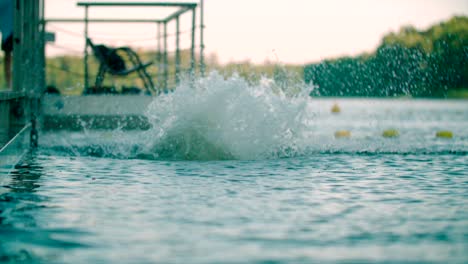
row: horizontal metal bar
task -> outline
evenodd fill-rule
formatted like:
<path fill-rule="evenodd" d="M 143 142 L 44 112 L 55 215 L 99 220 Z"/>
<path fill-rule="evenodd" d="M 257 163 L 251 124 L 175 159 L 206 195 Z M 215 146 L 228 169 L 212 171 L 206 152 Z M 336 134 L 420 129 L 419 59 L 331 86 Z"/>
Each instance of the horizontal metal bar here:
<path fill-rule="evenodd" d="M 184 7 L 193 8 L 197 6 L 197 2 L 78 2 L 77 5 L 80 6 L 86 6 L 90 7 L 95 6 L 103 6 L 107 7 L 116 6 L 114 7 L 121 6 L 149 6 L 170 7 Z"/>
<path fill-rule="evenodd" d="M 24 92 L 16 91 L 0 91 L 0 101 L 4 101 L 9 100 L 16 99 L 20 98 L 25 97 L 25 93 Z"/>
<path fill-rule="evenodd" d="M 188 11 L 189 10 L 193 9 L 191 8 L 181 8 L 181 9 L 172 14 L 165 19 L 165 22 L 169 22 L 170 20 L 174 19 L 179 16 Z"/>
<path fill-rule="evenodd" d="M 24 156 L 29 150 L 29 134 L 31 127 L 31 123 L 27 123 L 21 130 L 2 147 L 0 145 L 0 175 L 10 173 L 14 168 L 14 166 L 18 164 Z"/>
<path fill-rule="evenodd" d="M 88 19 L 87 21 L 90 23 L 164 23 L 165 21 L 166 20 L 156 19 Z M 43 20 L 47 23 L 51 22 L 70 23 L 81 23 L 85 22 L 85 19 L 74 19 L 56 18 Z"/>

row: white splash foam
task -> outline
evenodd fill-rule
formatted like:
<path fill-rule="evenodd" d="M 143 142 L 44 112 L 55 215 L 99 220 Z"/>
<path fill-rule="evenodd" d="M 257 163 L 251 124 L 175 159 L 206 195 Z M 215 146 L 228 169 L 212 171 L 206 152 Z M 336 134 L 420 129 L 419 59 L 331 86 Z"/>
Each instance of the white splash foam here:
<path fill-rule="evenodd" d="M 256 86 L 237 76 L 226 79 L 215 72 L 205 78 L 199 79 L 194 82 L 186 81 L 181 83 L 174 92 L 156 97 L 148 107 L 145 114 L 153 127 L 146 131 L 111 131 L 55 132 L 50 135 L 41 134 L 41 148 L 71 155 L 86 155 L 117 158 L 172 159 L 182 160 L 265 159 L 311 155 L 315 153 L 354 153 L 374 154 L 378 153 L 433 154 L 456 153 L 466 155 L 468 143 L 467 136 L 458 136 L 451 140 L 440 140 L 434 137 L 435 130 L 442 128 L 451 130 L 456 135 L 466 135 L 466 114 L 468 110 L 464 102 L 452 102 L 428 100 L 412 100 L 320 98 L 312 98 L 308 95 L 312 87 L 307 87 L 289 76 L 275 80 L 264 78 Z M 398 128 L 401 137 L 391 139 L 383 138 L 382 131 L 389 128 Z M 350 138 L 335 138 L 334 133 L 339 130 L 349 130 L 352 134 Z M 337 99 L 343 110 L 340 114 L 334 114 L 329 111 Z"/>
<path fill-rule="evenodd" d="M 259 85 L 251 85 L 237 75 L 227 79 L 214 71 L 208 77 L 198 80 L 195 84 L 188 82 L 184 82 L 172 93 L 156 98 L 149 106 L 146 114 L 153 127 L 146 136 L 152 143 L 144 152 L 175 158 L 192 159 L 259 159 L 274 156 L 284 156 L 297 150 L 308 127 L 309 111 L 309 98 L 307 88 L 293 96 L 288 95 L 271 80 L 264 78 Z"/>

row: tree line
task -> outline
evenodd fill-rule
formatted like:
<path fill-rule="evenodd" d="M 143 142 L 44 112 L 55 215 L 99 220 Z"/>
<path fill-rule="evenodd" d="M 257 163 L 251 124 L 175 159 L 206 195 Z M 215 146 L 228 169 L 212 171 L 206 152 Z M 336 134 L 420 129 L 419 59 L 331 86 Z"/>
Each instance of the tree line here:
<path fill-rule="evenodd" d="M 447 21 L 435 25 L 424 31 L 420 31 L 411 26 L 402 27 L 397 33 L 390 33 L 384 36 L 376 51 L 370 54 L 364 54 L 354 57 L 344 57 L 332 60 L 326 60 L 319 63 L 306 65 L 304 69 L 304 80 L 317 86 L 311 95 L 318 96 L 403 96 L 426 97 L 446 97 L 449 93 L 466 91 L 468 84 L 468 17 L 464 16 L 456 16 Z"/>
<path fill-rule="evenodd" d="M 354 57 L 344 57 L 307 65 L 285 65 L 278 62 L 266 61 L 262 64 L 255 64 L 248 61 L 220 64 L 216 54 L 208 54 L 205 59 L 207 71 L 216 70 L 227 77 L 235 73 L 251 83 L 258 83 L 262 76 L 269 77 L 282 86 L 301 81 L 315 85 L 312 96 L 402 96 L 425 97 L 446 97 L 453 93 L 468 98 L 468 16 L 457 16 L 433 26 L 426 30 L 420 31 L 411 26 L 406 26 L 395 32 L 385 35 L 375 51 Z M 84 85 L 83 56 L 64 55 L 47 58 L 46 74 L 47 84 L 56 87 L 64 94 L 82 94 Z M 155 65 L 148 68 L 149 74 L 154 77 L 156 85 L 160 85 L 161 74 L 157 60 L 161 55 L 154 51 L 137 50 L 143 61 L 155 61 Z M 134 74 L 124 78 L 106 78 L 104 85 L 114 87 L 141 87 L 140 79 Z M 90 75 L 89 83 L 93 85 L 99 63 L 92 57 L 89 66 Z M 190 65 L 190 50 L 182 50 L 181 55 L 183 69 L 188 69 Z M 168 62 L 169 73 L 173 78 L 175 61 L 174 54 L 170 54 Z M 4 84 L 3 71 L 0 71 L 0 82 Z"/>

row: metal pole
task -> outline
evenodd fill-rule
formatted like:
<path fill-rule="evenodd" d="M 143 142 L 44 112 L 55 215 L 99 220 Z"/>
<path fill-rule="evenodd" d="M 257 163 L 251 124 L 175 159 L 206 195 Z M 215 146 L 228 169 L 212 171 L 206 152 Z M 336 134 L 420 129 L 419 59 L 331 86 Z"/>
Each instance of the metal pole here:
<path fill-rule="evenodd" d="M 165 92 L 167 92 L 168 78 L 168 62 L 167 39 L 167 22 L 164 22 L 164 67 L 164 83 L 163 81 L 164 86 L 163 88 Z"/>
<path fill-rule="evenodd" d="M 160 91 L 162 87 L 161 81 L 163 77 L 162 64 L 162 58 L 161 39 L 161 23 L 158 23 L 157 26 L 157 57 L 158 67 L 157 71 L 158 77 L 158 85 L 159 91 Z"/>
<path fill-rule="evenodd" d="M 45 86 L 44 75 L 44 62 L 43 28 L 44 26 L 42 20 L 44 12 L 44 5 L 43 0 L 35 0 L 29 2 L 30 6 L 29 11 L 30 24 L 29 22 L 29 35 L 30 43 L 29 47 L 30 51 L 28 55 L 29 56 L 30 66 L 28 69 L 33 69 L 30 75 L 28 73 L 28 89 L 30 90 L 29 105 L 30 120 L 31 124 L 30 139 L 30 146 L 34 148 L 38 146 L 38 140 L 39 134 L 36 125 L 38 116 L 40 112 L 39 105 L 40 107 L 39 100 Z"/>
<path fill-rule="evenodd" d="M 161 45 L 160 36 L 161 38 L 160 33 L 161 29 L 160 28 L 160 23 L 157 23 L 157 32 L 156 36 L 157 40 L 157 50 L 156 59 L 159 63 L 159 61 L 161 57 Z"/>
<path fill-rule="evenodd" d="M 178 85 L 180 81 L 180 65 L 181 61 L 180 54 L 180 22 L 179 15 L 176 19 L 176 45 L 175 64 L 175 71 L 176 85 Z"/>
<path fill-rule="evenodd" d="M 24 17 L 23 18 L 24 32 L 22 45 L 24 46 L 23 53 L 24 62 L 23 67 L 24 65 L 22 78 L 24 79 L 23 85 L 23 89 L 26 93 L 28 99 L 32 96 L 33 92 L 31 88 L 31 74 L 26 74 L 25 69 L 32 69 L 31 52 L 32 44 L 34 40 L 31 29 L 32 29 L 31 25 L 34 19 L 31 15 L 31 11 L 34 1 L 23 1 L 24 13 L 23 12 Z"/>
<path fill-rule="evenodd" d="M 40 26 L 41 26 L 39 18 L 39 14 L 40 10 L 39 6 L 40 4 L 40 0 L 35 0 L 33 6 L 31 10 L 33 19 L 32 20 L 32 35 L 33 40 L 32 47 L 37 47 L 32 49 L 33 51 L 31 55 L 33 60 L 32 61 L 34 69 L 34 75 L 31 79 L 31 87 L 34 91 L 34 97 L 39 98 L 41 90 L 41 84 L 40 86 L 41 78 L 41 67 L 40 63 L 41 49 Z M 34 110 L 37 111 L 37 109 Z"/>
<path fill-rule="evenodd" d="M 191 75 L 193 75 L 194 77 L 195 71 L 195 40 L 196 14 L 196 10 L 194 7 L 192 10 L 192 24 L 191 43 Z"/>
<path fill-rule="evenodd" d="M 12 67 L 12 90 L 15 92 L 22 93 L 24 81 L 22 74 L 23 64 L 23 33 L 24 5 L 23 1 L 13 1 L 14 7 L 14 21 L 13 44 Z M 26 107 L 25 100 L 21 98 L 14 101 L 10 104 L 10 112 L 8 134 L 8 138 L 12 138 L 19 131 L 23 128 L 26 123 L 24 107 Z"/>
<path fill-rule="evenodd" d="M 112 19 L 98 18 L 94 18 L 92 19 L 88 19 L 88 23 L 152 23 L 150 24 L 158 23 L 162 23 L 167 20 L 153 19 Z M 85 19 L 79 19 L 59 18 L 49 18 L 46 22 L 57 23 L 55 22 L 62 23 L 83 23 Z"/>
<path fill-rule="evenodd" d="M 40 12 L 42 12 L 40 7 L 42 0 L 35 0 L 34 3 L 33 13 L 34 21 L 32 25 L 32 32 L 34 35 L 34 47 L 38 47 L 39 49 L 32 49 L 35 51 L 32 55 L 34 58 L 33 62 L 35 69 L 35 76 L 31 80 L 31 86 L 34 90 L 34 98 L 32 98 L 31 107 L 31 121 L 30 144 L 31 147 L 38 147 L 38 131 L 36 126 L 37 120 L 36 120 L 39 113 L 39 100 L 41 96 L 43 89 L 42 83 L 43 77 L 42 79 L 43 68 L 41 63 L 42 53 L 43 53 L 41 33 L 40 29 L 42 25 L 40 22 Z"/>
<path fill-rule="evenodd" d="M 24 30 L 23 21 L 23 10 L 24 10 L 22 1 L 14 1 L 14 31 L 13 35 L 14 39 L 13 44 L 14 48 L 13 49 L 13 57 L 12 64 L 13 68 L 12 72 L 13 82 L 12 86 L 13 90 L 19 92 L 23 91 L 23 78 L 22 73 L 23 65 L 22 67 L 23 49 L 23 28 Z"/>
<path fill-rule="evenodd" d="M 45 18 L 45 6 L 44 1 L 46 0 L 41 0 L 40 7 L 40 17 L 41 25 L 40 30 L 41 28 L 40 35 L 41 33 L 40 40 L 41 46 L 40 65 L 41 69 L 40 80 L 40 84 L 42 89 L 45 89 L 46 85 L 46 64 L 45 47 L 46 43 L 45 40 L 46 22 L 44 18 Z"/>
<path fill-rule="evenodd" d="M 204 26 L 205 28 L 204 21 L 204 0 L 200 0 L 200 72 L 202 77 L 206 76 L 205 75 L 205 71 L 204 52 L 205 47 L 204 44 Z"/>
<path fill-rule="evenodd" d="M 35 22 L 31 12 L 35 1 L 27 1 L 29 2 L 23 1 L 24 11 L 24 19 L 23 17 L 24 29 L 23 44 L 25 48 L 23 51 L 24 60 L 24 69 L 32 69 L 34 72 L 32 61 L 31 62 L 32 57 L 31 55 L 32 51 L 31 49 L 34 42 L 32 31 L 32 27 L 31 24 Z M 24 81 L 23 88 L 27 93 L 27 97 L 31 99 L 33 92 L 31 85 L 31 76 L 33 74 L 23 74 Z"/>
<path fill-rule="evenodd" d="M 87 42 L 88 36 L 88 6 L 85 6 L 85 18 L 84 22 L 85 26 L 84 31 L 85 38 L 84 55 L 84 88 L 85 90 L 89 88 L 89 82 L 88 77 L 89 79 L 88 64 L 88 46 Z"/>

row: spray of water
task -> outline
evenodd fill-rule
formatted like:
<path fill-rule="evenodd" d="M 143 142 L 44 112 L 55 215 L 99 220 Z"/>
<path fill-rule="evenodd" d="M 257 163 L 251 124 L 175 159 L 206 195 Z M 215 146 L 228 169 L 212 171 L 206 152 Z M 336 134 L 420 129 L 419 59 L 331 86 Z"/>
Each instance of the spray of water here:
<path fill-rule="evenodd" d="M 257 85 L 253 85 L 236 75 L 227 79 L 214 71 L 207 77 L 194 82 L 183 82 L 174 92 L 156 99 L 147 109 L 146 114 L 152 125 L 152 129 L 148 131 L 146 137 L 150 143 L 142 152 L 161 158 L 192 159 L 258 159 L 287 156 L 297 152 L 302 144 L 303 135 L 307 130 L 308 111 L 309 101 L 308 90 L 305 86 L 300 88 L 296 85 L 291 85 L 295 92 L 268 78 L 263 78 Z"/>
<path fill-rule="evenodd" d="M 330 109 L 336 99 L 324 99 L 310 98 L 309 93 L 313 89 L 287 73 L 270 78 L 264 78 L 253 84 L 236 75 L 226 78 L 214 71 L 205 78 L 183 81 L 173 92 L 156 97 L 144 112 L 152 127 L 145 131 L 123 131 L 119 129 L 112 131 L 56 132 L 49 136 L 41 135 L 41 146 L 45 149 L 76 156 L 81 155 L 118 158 L 135 158 L 165 160 L 218 160 L 233 159 L 242 160 L 271 159 L 323 153 L 362 153 L 366 155 L 403 153 L 408 154 L 422 153 L 428 154 L 460 153 L 465 156 L 468 143 L 468 137 L 458 136 L 451 140 L 436 139 L 434 132 L 441 128 L 453 131 L 456 135 L 466 135 L 466 115 L 468 109 L 463 102 L 458 103 L 438 101 L 399 101 L 384 99 L 373 100 L 349 99 L 340 103 L 344 111 L 338 114 L 331 113 Z M 397 128 L 399 132 L 399 137 L 393 138 L 382 137 L 382 130 Z M 350 136 L 343 138 L 334 138 L 335 131 L 350 131 Z"/>

